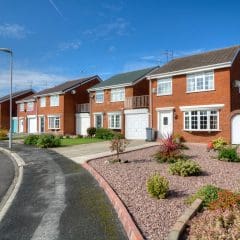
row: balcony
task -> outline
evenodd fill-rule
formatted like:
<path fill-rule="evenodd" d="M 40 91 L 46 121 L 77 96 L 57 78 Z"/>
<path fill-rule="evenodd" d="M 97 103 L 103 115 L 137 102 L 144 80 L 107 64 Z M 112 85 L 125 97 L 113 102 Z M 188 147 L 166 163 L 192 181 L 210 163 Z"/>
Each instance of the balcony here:
<path fill-rule="evenodd" d="M 139 96 L 127 97 L 125 98 L 124 107 L 126 109 L 131 109 L 144 108 L 148 108 L 149 106 L 149 95 L 141 95 L 143 96 Z"/>
<path fill-rule="evenodd" d="M 90 107 L 89 103 L 86 103 L 82 104 L 77 104 L 76 107 L 76 113 L 89 113 L 90 111 Z"/>

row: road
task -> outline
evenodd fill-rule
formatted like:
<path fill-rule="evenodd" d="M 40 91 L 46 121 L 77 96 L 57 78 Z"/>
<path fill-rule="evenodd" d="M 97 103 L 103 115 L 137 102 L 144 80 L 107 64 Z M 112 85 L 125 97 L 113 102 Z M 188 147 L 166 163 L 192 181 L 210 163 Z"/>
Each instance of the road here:
<path fill-rule="evenodd" d="M 122 240 L 127 238 L 114 210 L 104 193 L 90 174 L 80 166 L 72 162 L 64 156 L 50 150 L 33 148 L 20 145 L 14 145 L 14 150 L 23 158 L 26 163 L 24 170 L 23 181 L 18 193 L 12 205 L 0 225 L 0 239 L 3 240 L 56 240 L 69 240 L 73 239 L 82 240 Z"/>

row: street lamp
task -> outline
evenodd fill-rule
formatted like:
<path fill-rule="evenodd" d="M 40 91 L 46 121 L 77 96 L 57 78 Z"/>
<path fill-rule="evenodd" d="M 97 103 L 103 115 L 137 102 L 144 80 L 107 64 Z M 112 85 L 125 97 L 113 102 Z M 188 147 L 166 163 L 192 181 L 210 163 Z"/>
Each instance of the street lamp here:
<path fill-rule="evenodd" d="M 3 52 L 8 53 L 10 56 L 10 109 L 9 107 L 10 113 L 10 121 L 9 138 L 9 149 L 13 148 L 12 147 L 12 77 L 13 73 L 12 75 L 13 61 L 13 53 L 11 49 L 7 48 L 0 48 L 0 51 Z"/>

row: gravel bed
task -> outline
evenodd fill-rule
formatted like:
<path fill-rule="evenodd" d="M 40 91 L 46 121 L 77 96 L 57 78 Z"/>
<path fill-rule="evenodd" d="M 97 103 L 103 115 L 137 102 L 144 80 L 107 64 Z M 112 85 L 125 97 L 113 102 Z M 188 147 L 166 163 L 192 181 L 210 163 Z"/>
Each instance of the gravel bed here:
<path fill-rule="evenodd" d="M 159 164 L 151 157 L 158 149 L 158 147 L 153 147 L 128 153 L 122 154 L 120 159 L 129 161 L 129 163 L 123 164 L 117 163 L 113 164 L 105 162 L 114 158 L 110 157 L 90 161 L 89 164 L 93 167 L 106 179 L 122 200 L 126 206 L 136 222 L 146 239 L 153 240 L 166 239 L 168 232 L 173 225 L 186 208 L 184 200 L 188 195 L 193 193 L 202 186 L 208 184 L 213 184 L 222 188 L 234 190 L 239 190 L 240 182 L 240 163 L 233 163 L 220 161 L 214 158 L 216 153 L 206 151 L 206 145 L 202 144 L 188 144 L 190 149 L 182 151 L 189 156 L 195 161 L 199 163 L 203 171 L 202 176 L 192 177 L 185 177 L 173 176 L 168 173 L 168 164 Z M 167 199 L 159 200 L 150 197 L 146 190 L 146 179 L 155 172 L 157 172 L 166 177 L 170 183 L 170 194 Z"/>

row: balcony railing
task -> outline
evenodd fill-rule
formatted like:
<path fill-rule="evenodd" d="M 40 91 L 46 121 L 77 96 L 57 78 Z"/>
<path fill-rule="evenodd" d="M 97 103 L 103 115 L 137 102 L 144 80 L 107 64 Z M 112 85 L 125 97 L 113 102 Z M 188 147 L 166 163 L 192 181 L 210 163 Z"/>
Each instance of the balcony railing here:
<path fill-rule="evenodd" d="M 124 105 L 125 109 L 130 109 L 143 108 L 147 108 L 149 105 L 149 96 L 147 95 L 141 95 L 143 96 L 139 96 L 127 97 L 126 96 L 125 101 Z"/>
<path fill-rule="evenodd" d="M 90 112 L 90 108 L 89 103 L 86 103 L 82 104 L 77 104 L 76 107 L 76 113 L 86 113 Z"/>

